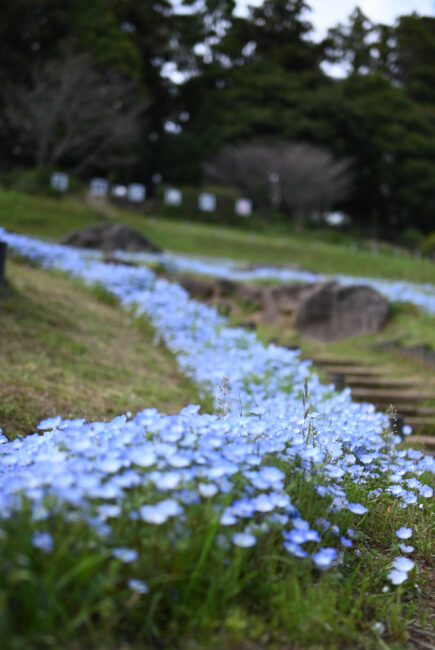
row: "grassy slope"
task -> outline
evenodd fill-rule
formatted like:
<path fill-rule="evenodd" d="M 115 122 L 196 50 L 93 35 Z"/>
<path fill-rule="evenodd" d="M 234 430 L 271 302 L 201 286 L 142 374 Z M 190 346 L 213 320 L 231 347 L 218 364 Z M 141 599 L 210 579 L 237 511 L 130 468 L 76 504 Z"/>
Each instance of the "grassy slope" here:
<path fill-rule="evenodd" d="M 70 230 L 94 222 L 102 216 L 121 220 L 138 229 L 164 248 L 184 253 L 218 255 L 251 262 L 265 262 L 277 264 L 298 264 L 307 269 L 330 274 L 337 273 L 403 279 L 419 282 L 435 282 L 435 265 L 431 262 L 406 256 L 396 257 L 386 252 L 375 254 L 366 250 L 354 250 L 346 246 L 323 243 L 314 233 L 303 233 L 299 236 L 271 235 L 251 233 L 246 231 L 203 224 L 163 219 L 150 219 L 141 214 L 116 208 L 112 206 L 97 208 L 89 206 L 73 198 L 56 199 L 32 196 L 10 191 L 0 190 L 0 225 L 15 231 L 45 237 L 59 238 Z"/>
<path fill-rule="evenodd" d="M 198 403 L 198 394 L 192 383 L 179 375 L 173 357 L 163 346 L 152 344 L 152 328 L 144 322 L 131 323 L 125 313 L 115 306 L 103 302 L 86 290 L 64 278 L 9 262 L 8 267 L 8 286 L 0 288 L 0 321 L 2 334 L 0 338 L 0 425 L 8 435 L 30 432 L 42 418 L 59 414 L 65 417 L 85 417 L 90 420 L 111 418 L 128 410 L 135 412 L 147 407 L 155 407 L 165 412 L 176 412 L 189 403 Z"/>

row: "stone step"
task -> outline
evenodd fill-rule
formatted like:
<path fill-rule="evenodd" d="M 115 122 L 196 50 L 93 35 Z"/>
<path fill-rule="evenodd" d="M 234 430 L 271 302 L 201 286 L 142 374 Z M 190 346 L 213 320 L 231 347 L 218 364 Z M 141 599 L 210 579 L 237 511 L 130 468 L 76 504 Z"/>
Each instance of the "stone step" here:
<path fill-rule="evenodd" d="M 369 389 L 367 388 L 354 388 L 352 391 L 352 397 L 358 400 L 365 401 L 377 404 L 382 403 L 392 403 L 400 412 L 399 403 L 407 403 L 417 401 L 435 400 L 435 391 L 417 391 L 395 390 Z"/>
<path fill-rule="evenodd" d="M 383 376 L 375 376 L 371 377 L 369 376 L 348 374 L 350 375 L 345 375 L 345 383 L 351 386 L 366 387 L 366 386 L 373 387 L 418 387 L 423 385 L 420 379 L 416 378 L 391 378 Z M 423 386 L 428 387 L 425 383 Z"/>
<path fill-rule="evenodd" d="M 418 417 L 405 417 L 405 424 L 409 425 L 416 431 L 435 431 L 435 419 L 431 419 Z"/>
<path fill-rule="evenodd" d="M 348 375 L 357 376 L 376 376 L 380 375 L 384 372 L 381 368 L 366 366 L 356 366 L 351 368 L 346 366 L 336 365 L 326 365 L 319 368 L 328 375 L 342 375 L 345 379 Z"/>
<path fill-rule="evenodd" d="M 426 406 L 422 406 L 415 404 L 400 404 L 400 414 L 407 416 L 435 416 L 435 407 Z"/>
<path fill-rule="evenodd" d="M 406 440 L 413 445 L 417 444 L 422 445 L 426 448 L 429 453 L 434 454 L 435 452 L 435 436 L 423 435 L 425 436 L 416 435 L 412 435 Z"/>

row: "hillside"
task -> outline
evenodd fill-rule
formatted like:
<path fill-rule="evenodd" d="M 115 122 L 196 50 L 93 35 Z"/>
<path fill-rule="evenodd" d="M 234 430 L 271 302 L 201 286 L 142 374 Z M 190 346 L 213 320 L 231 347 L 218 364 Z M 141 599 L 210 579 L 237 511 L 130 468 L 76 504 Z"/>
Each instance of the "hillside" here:
<path fill-rule="evenodd" d="M 344 245 L 323 243 L 321 233 L 307 231 L 299 234 L 279 232 L 275 234 L 257 233 L 248 230 L 210 225 L 180 219 L 166 219 L 119 208 L 104 203 L 91 206 L 76 198 L 57 199 L 23 194 L 13 191 L 0 190 L 0 225 L 15 232 L 46 238 L 59 239 L 70 231 L 105 218 L 122 221 L 140 231 L 165 250 L 171 250 L 184 253 L 220 256 L 253 263 L 296 264 L 308 270 L 331 274 L 337 273 L 435 283 L 435 263 L 426 260 L 416 259 L 407 253 L 395 258 L 392 249 L 374 254 L 363 242 L 356 248 L 352 244 Z"/>

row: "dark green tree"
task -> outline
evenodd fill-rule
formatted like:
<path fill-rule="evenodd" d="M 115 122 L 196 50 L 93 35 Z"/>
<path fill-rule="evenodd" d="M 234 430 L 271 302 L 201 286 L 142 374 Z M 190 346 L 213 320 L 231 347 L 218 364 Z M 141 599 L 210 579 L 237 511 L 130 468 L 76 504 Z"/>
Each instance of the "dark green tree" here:
<path fill-rule="evenodd" d="M 55 55 L 60 41 L 69 35 L 74 14 L 74 0 L 66 0 L 60 2 L 56 0 L 13 0 L 15 1 L 2 4 L 2 17 L 0 21 L 0 82 L 2 86 L 6 82 L 13 80 L 17 83 L 24 83 L 29 81 L 31 68 L 35 61 L 46 61 Z"/>
<path fill-rule="evenodd" d="M 222 44 L 231 58 L 239 63 L 244 60 L 261 62 L 280 67 L 287 71 L 300 72 L 314 69 L 318 67 L 321 57 L 321 50 L 309 37 L 312 27 L 311 23 L 306 19 L 306 15 L 309 11 L 309 6 L 302 0 L 266 0 L 261 6 L 251 7 L 249 16 L 245 19 L 235 19 Z"/>
<path fill-rule="evenodd" d="M 373 65 L 373 53 L 374 45 L 370 38 L 375 30 L 375 26 L 359 7 L 356 7 L 349 17 L 347 24 L 339 24 L 328 31 L 328 37 L 325 43 L 327 56 L 331 62 L 345 62 L 348 66 L 351 73 L 354 74 L 371 70 Z"/>
<path fill-rule="evenodd" d="M 435 113 L 435 17 L 419 16 L 415 14 L 401 17 L 395 31 L 396 45 L 395 76 L 397 81 L 404 87 L 411 98 L 425 106 Z"/>
<path fill-rule="evenodd" d="M 340 83 L 341 100 L 337 106 L 338 114 L 329 116 L 335 127 L 334 140 L 341 141 L 341 145 L 354 160 L 355 190 L 353 200 L 349 202 L 349 208 L 357 220 L 365 227 L 393 239 L 399 229 L 411 226 L 425 230 L 429 228 L 435 196 L 435 127 L 422 109 L 408 98 L 401 88 L 392 86 L 388 80 L 379 75 L 354 76 Z M 422 170 L 422 177 L 418 177 L 416 170 Z"/>
<path fill-rule="evenodd" d="M 127 77 L 140 79 L 143 64 L 139 47 L 127 25 L 120 20 L 112 6 L 103 0 L 76 0 L 75 5 L 74 19 L 71 28 L 71 38 L 77 50 L 88 53 L 100 67 L 120 70 Z"/>

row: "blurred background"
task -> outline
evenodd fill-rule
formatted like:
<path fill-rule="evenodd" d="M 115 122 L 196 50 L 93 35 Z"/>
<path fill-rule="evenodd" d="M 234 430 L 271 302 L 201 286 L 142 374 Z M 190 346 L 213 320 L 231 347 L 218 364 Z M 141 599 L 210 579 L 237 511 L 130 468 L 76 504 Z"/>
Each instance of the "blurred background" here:
<path fill-rule="evenodd" d="M 0 32 L 0 175 L 4 187 L 43 192 L 53 171 L 67 172 L 77 185 L 88 183 L 91 177 L 102 177 L 114 184 L 144 183 L 149 206 L 163 196 L 164 188 L 175 187 L 183 191 L 185 211 L 190 193 L 211 188 L 219 200 L 241 196 L 251 199 L 261 224 L 291 224 L 298 227 L 319 227 L 326 220 L 369 237 L 394 242 L 430 257 L 435 250 L 435 20 L 431 1 L 393 1 L 342 2 L 334 8 L 325 0 L 259 0 L 255 2 L 222 0 L 14 0 L 3 7 Z"/>

